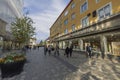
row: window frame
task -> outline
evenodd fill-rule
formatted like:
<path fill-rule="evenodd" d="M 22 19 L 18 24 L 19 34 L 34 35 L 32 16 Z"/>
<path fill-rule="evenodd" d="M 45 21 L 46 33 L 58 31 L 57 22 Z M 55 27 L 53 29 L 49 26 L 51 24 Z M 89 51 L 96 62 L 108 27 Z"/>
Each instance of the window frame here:
<path fill-rule="evenodd" d="M 101 0 L 96 0 L 96 3 L 99 3 L 100 1 Z"/>
<path fill-rule="evenodd" d="M 88 26 L 89 26 L 89 18 L 90 17 L 86 16 L 85 17 L 81 19 L 81 24 L 83 29 L 84 28 Z M 84 26 L 83 21 L 84 20 L 87 19 L 87 23 L 88 21 L 87 25 Z"/>
<path fill-rule="evenodd" d="M 67 34 L 68 33 L 68 29 L 67 28 L 64 30 L 64 34 Z"/>
<path fill-rule="evenodd" d="M 106 18 L 111 16 L 113 14 L 112 9 L 112 3 L 110 2 L 101 7 L 97 10 L 97 16 L 98 14 L 97 19 L 99 21 L 100 21 Z M 105 11 L 105 6 L 106 8 L 109 4 L 110 8 L 109 6 L 110 12 L 109 10 L 110 14 L 111 15 L 106 16 Z M 100 18 L 99 13 L 100 15 L 99 11 L 102 9 L 103 9 L 104 15 L 104 17 L 102 18 Z"/>
<path fill-rule="evenodd" d="M 68 18 L 64 20 L 64 25 L 67 25 L 68 23 Z"/>
<path fill-rule="evenodd" d="M 76 16 L 77 15 L 73 12 L 71 15 L 71 20 L 74 20 Z"/>
<path fill-rule="evenodd" d="M 83 13 L 88 10 L 88 0 L 86 0 L 80 7 L 80 13 Z M 85 2 L 87 6 L 85 11 L 84 9 L 82 12 L 82 6 L 85 5 Z"/>
<path fill-rule="evenodd" d="M 71 8 L 72 10 L 75 6 L 75 3 L 73 2 L 72 1 Z"/>
<path fill-rule="evenodd" d="M 76 30 L 75 28 L 75 24 L 72 24 L 71 29 L 72 27 L 72 32 Z M 73 29 L 73 27 L 74 27 L 74 28 Z"/>
<path fill-rule="evenodd" d="M 66 10 L 64 14 L 64 16 L 67 16 L 68 12 L 68 10 Z"/>

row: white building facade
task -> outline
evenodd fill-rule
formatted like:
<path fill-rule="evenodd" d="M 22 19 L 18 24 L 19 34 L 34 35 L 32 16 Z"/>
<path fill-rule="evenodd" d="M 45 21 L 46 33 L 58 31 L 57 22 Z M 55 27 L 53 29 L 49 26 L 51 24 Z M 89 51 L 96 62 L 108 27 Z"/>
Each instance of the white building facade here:
<path fill-rule="evenodd" d="M 16 17 L 21 17 L 24 15 L 22 14 L 23 12 L 22 8 L 23 10 L 23 0 L 0 0 L 0 19 L 1 19 L 7 23 L 6 30 L 9 31 L 10 30 L 10 26 L 11 22 L 13 22 Z"/>
<path fill-rule="evenodd" d="M 11 28 L 10 30 L 11 26 L 11 22 L 13 22 L 14 21 L 16 17 L 21 18 L 23 17 L 23 7 L 24 3 L 23 5 L 23 0 L 0 0 L 0 48 L 2 48 L 3 44 L 3 43 L 2 42 L 6 39 L 4 38 L 8 38 L 8 40 L 11 35 Z M 4 45 L 8 46 L 10 44 L 4 44 Z"/>

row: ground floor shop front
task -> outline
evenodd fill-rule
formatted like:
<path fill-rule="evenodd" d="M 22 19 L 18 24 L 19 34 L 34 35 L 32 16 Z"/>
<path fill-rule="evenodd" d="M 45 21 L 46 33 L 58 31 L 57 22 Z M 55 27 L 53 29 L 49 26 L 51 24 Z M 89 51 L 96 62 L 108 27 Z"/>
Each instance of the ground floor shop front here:
<path fill-rule="evenodd" d="M 58 44 L 61 49 L 65 49 L 68 45 L 69 48 L 71 44 L 75 47 L 73 47 L 73 50 L 84 51 L 86 51 L 86 48 L 87 44 L 90 44 L 92 48 L 92 52 L 96 53 L 100 53 L 104 55 L 106 54 L 117 55 L 115 56 L 120 56 L 120 12 L 119 14 L 113 15 L 108 18 L 106 18 L 102 20 L 90 25 L 83 28 L 77 30 L 73 32 L 70 32 L 66 34 L 52 38 L 54 42 L 51 41 L 53 45 L 54 44 Z"/>
<path fill-rule="evenodd" d="M 72 43 L 74 47 L 73 50 L 83 51 L 87 50 L 86 49 L 87 44 L 90 44 L 92 47 L 92 51 L 98 53 L 110 54 L 115 55 L 119 55 L 120 57 L 120 30 L 116 31 L 114 31 L 110 32 L 97 34 L 91 35 L 90 35 L 83 37 L 71 38 L 59 41 L 56 43 L 59 43 L 59 47 L 62 49 L 64 49 L 68 46 L 69 47 Z"/>

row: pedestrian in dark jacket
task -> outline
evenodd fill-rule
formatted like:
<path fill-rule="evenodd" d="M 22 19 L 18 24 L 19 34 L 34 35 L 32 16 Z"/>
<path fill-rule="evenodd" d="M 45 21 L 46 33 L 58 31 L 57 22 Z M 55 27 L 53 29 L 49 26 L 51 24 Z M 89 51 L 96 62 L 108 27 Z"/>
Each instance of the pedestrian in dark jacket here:
<path fill-rule="evenodd" d="M 86 47 L 86 52 L 87 52 L 89 57 L 91 58 L 92 54 L 92 47 L 88 44 Z"/>
<path fill-rule="evenodd" d="M 70 57 L 72 57 L 73 47 L 73 45 L 71 45 L 69 49 Z"/>
<path fill-rule="evenodd" d="M 65 52 L 67 57 L 69 57 L 69 49 L 70 48 L 66 47 Z"/>
<path fill-rule="evenodd" d="M 48 50 L 47 46 L 45 44 L 44 49 L 44 55 L 46 55 Z"/>
<path fill-rule="evenodd" d="M 49 57 L 51 54 L 51 46 L 49 44 L 48 49 Z"/>

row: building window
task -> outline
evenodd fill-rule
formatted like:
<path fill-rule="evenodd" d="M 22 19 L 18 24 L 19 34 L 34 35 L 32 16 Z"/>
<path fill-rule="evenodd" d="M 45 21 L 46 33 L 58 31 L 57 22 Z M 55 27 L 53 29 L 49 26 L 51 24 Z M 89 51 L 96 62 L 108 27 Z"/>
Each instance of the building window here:
<path fill-rule="evenodd" d="M 111 15 L 111 7 L 109 3 L 108 5 L 107 5 L 104 7 L 98 10 L 98 14 L 99 20 L 100 20 Z"/>
<path fill-rule="evenodd" d="M 75 13 L 72 13 L 71 18 L 72 20 L 75 19 Z"/>
<path fill-rule="evenodd" d="M 111 14 L 111 12 L 110 5 L 108 5 L 104 7 L 105 15 L 106 16 L 110 16 Z"/>
<path fill-rule="evenodd" d="M 81 7 L 81 13 L 85 12 L 88 8 L 88 5 L 86 1 Z"/>
<path fill-rule="evenodd" d="M 72 10 L 75 6 L 75 3 L 72 3 L 71 6 Z"/>
<path fill-rule="evenodd" d="M 96 0 L 96 3 L 99 3 L 100 1 L 101 0 Z"/>
<path fill-rule="evenodd" d="M 3 41 L 3 37 L 0 36 L 0 41 Z"/>
<path fill-rule="evenodd" d="M 65 17 L 68 13 L 68 12 L 67 10 L 64 14 Z"/>
<path fill-rule="evenodd" d="M 89 22 L 88 17 L 86 17 L 82 19 L 82 27 L 85 27 L 89 25 Z"/>
<path fill-rule="evenodd" d="M 98 11 L 99 16 L 100 20 L 102 18 L 104 18 L 104 12 L 103 8 Z"/>
<path fill-rule="evenodd" d="M 75 24 L 74 24 L 70 27 L 72 27 L 72 31 L 75 31 Z"/>
<path fill-rule="evenodd" d="M 67 18 L 64 22 L 64 25 L 67 25 L 68 24 L 68 20 Z"/>
<path fill-rule="evenodd" d="M 68 33 L 68 29 L 65 29 L 64 34 L 67 34 Z"/>

